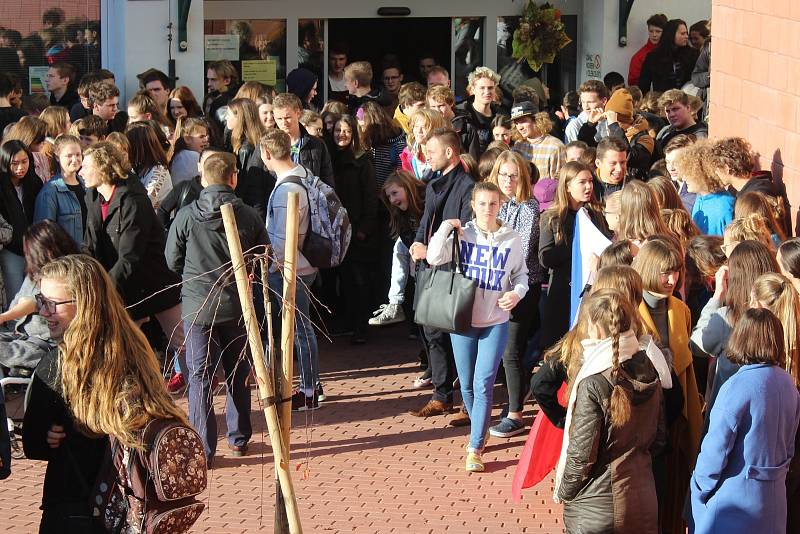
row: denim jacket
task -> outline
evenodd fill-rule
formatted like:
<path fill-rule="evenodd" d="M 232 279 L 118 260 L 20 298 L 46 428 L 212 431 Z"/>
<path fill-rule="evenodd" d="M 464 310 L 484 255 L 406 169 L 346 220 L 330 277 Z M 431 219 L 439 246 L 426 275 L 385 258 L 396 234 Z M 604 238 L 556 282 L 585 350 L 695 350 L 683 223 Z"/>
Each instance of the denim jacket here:
<path fill-rule="evenodd" d="M 80 203 L 75 194 L 66 185 L 60 173 L 44 185 L 36 199 L 34 211 L 34 223 L 46 219 L 56 222 L 71 236 L 78 246 L 82 243 L 84 230 Z"/>

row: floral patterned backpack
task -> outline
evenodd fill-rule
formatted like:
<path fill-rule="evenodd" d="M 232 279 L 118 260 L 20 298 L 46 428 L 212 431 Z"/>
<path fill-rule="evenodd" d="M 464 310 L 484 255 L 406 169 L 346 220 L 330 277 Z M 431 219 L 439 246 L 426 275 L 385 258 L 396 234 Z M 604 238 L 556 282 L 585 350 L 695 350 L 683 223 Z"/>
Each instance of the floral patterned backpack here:
<path fill-rule="evenodd" d="M 109 532 L 124 534 L 177 534 L 187 532 L 201 515 L 205 505 L 195 498 L 207 488 L 207 466 L 202 440 L 194 429 L 174 420 L 152 420 L 142 432 L 146 450 L 141 451 L 124 446 L 112 437 L 110 450 L 96 482 L 92 496 L 91 508 L 94 519 Z"/>

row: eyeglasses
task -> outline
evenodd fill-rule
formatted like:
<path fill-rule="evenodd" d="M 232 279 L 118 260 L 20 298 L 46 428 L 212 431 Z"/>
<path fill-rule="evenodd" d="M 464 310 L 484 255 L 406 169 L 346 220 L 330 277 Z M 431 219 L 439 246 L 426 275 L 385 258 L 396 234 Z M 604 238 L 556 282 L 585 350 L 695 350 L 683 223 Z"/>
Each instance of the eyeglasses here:
<path fill-rule="evenodd" d="M 503 172 L 498 172 L 498 176 L 505 178 L 512 179 L 510 180 L 515 180 L 519 178 L 519 174 L 511 174 Z"/>
<path fill-rule="evenodd" d="M 49 314 L 53 314 L 57 311 L 57 306 L 64 304 L 75 303 L 75 299 L 68 300 L 62 301 L 55 301 L 44 297 L 41 293 L 37 293 L 34 298 L 38 309 L 45 312 Z"/>

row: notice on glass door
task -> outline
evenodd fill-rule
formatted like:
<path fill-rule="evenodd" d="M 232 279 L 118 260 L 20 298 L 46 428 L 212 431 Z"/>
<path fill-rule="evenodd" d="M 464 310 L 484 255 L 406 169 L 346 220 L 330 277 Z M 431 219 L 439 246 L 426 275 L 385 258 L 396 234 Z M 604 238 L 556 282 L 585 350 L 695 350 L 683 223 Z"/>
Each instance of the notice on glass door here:
<path fill-rule="evenodd" d="M 242 69 L 242 80 L 246 82 L 249 81 L 255 81 L 260 82 L 266 85 L 275 86 L 277 83 L 277 62 L 273 59 L 266 59 L 264 60 L 252 60 L 242 61 L 241 65 Z"/>
<path fill-rule="evenodd" d="M 217 61 L 222 60 L 239 61 L 239 36 L 234 34 L 228 34 L 224 35 L 205 35 L 205 61 Z"/>

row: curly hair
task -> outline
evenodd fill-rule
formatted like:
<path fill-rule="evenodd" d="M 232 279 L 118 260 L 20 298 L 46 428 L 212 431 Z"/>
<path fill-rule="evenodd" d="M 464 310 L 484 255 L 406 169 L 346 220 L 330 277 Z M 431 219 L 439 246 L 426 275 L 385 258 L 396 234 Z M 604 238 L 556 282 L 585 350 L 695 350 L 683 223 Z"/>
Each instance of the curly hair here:
<path fill-rule="evenodd" d="M 746 139 L 739 137 L 728 137 L 715 141 L 712 145 L 709 155 L 711 164 L 716 168 L 723 169 L 727 168 L 727 172 L 735 177 L 744 178 L 749 178 L 755 168 L 755 164 L 750 143 Z"/>
<path fill-rule="evenodd" d="M 711 143 L 704 140 L 682 149 L 677 156 L 674 163 L 679 172 L 681 177 L 688 182 L 693 182 L 699 186 L 698 189 L 710 193 L 718 192 L 724 190 L 724 185 L 717 176 L 710 161 Z"/>
<path fill-rule="evenodd" d="M 479 66 L 473 71 L 468 75 L 468 87 L 472 87 L 476 81 L 482 78 L 488 78 L 496 84 L 500 83 L 501 76 L 491 69 L 487 67 L 483 66 Z"/>
<path fill-rule="evenodd" d="M 102 183 L 112 184 L 118 181 L 127 179 L 130 169 L 127 156 L 122 154 L 113 143 L 105 141 L 101 141 L 86 150 L 84 154 L 84 161 L 91 156 L 97 168 L 102 177 Z"/>

